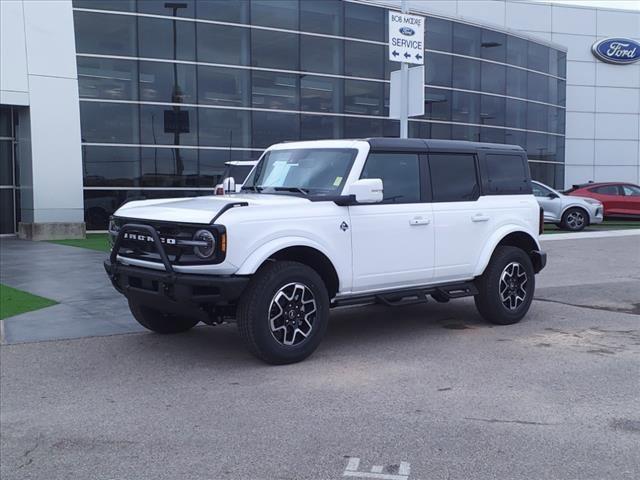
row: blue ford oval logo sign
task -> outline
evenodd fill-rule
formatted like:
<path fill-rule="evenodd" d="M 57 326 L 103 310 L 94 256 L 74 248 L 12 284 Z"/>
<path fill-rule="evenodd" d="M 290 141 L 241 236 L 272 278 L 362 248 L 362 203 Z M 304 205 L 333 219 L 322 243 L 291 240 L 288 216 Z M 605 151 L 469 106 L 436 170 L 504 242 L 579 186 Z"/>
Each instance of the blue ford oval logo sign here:
<path fill-rule="evenodd" d="M 400 33 L 406 36 L 412 36 L 416 33 L 415 32 L 412 28 L 404 26 L 399 29 Z"/>
<path fill-rule="evenodd" d="M 640 60 L 640 43 L 634 40 L 625 38 L 609 38 L 596 42 L 592 47 L 592 52 L 596 58 L 608 63 L 617 64 L 629 64 L 634 62 Z"/>

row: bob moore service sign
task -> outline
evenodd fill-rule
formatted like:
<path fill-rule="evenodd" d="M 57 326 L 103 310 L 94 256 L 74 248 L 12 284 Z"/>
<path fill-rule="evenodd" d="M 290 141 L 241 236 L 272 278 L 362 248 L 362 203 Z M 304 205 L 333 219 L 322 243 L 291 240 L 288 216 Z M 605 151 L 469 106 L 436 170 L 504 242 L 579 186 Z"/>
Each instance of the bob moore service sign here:
<path fill-rule="evenodd" d="M 424 65 L 424 17 L 389 11 L 388 20 L 388 46 L 389 60 L 420 65 Z"/>
<path fill-rule="evenodd" d="M 595 43 L 592 47 L 592 52 L 595 57 L 604 62 L 621 65 L 630 64 L 640 60 L 640 43 L 634 40 L 625 38 L 606 38 Z"/>

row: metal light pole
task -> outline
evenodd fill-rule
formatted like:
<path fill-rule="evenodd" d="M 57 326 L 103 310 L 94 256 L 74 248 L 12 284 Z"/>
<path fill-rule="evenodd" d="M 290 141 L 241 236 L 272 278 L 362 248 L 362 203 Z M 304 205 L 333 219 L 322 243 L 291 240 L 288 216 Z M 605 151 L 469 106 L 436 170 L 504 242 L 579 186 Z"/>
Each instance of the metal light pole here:
<path fill-rule="evenodd" d="M 401 92 L 400 125 L 400 138 L 408 138 L 408 96 L 409 86 L 408 63 L 402 61 L 401 66 L 401 81 L 402 85 Z M 402 13 L 408 13 L 407 0 L 401 0 L 401 9 Z"/>

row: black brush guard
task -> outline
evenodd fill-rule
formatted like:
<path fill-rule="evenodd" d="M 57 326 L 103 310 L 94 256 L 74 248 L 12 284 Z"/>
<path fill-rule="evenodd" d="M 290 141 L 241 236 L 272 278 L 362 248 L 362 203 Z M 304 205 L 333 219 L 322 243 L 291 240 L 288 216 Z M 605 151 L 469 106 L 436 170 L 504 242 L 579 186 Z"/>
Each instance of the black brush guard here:
<path fill-rule="evenodd" d="M 172 265 L 156 230 L 150 225 L 129 223 L 122 226 L 119 231 L 109 257 L 104 263 L 104 267 L 115 289 L 121 293 L 131 302 L 147 306 L 163 312 L 194 316 L 206 322 L 214 313 L 214 308 L 219 305 L 229 305 L 235 303 L 248 283 L 249 277 L 229 275 L 211 275 L 189 274 L 176 272 Z M 153 239 L 153 243 L 165 270 L 121 264 L 118 260 L 118 255 L 122 246 L 125 232 L 146 233 Z"/>

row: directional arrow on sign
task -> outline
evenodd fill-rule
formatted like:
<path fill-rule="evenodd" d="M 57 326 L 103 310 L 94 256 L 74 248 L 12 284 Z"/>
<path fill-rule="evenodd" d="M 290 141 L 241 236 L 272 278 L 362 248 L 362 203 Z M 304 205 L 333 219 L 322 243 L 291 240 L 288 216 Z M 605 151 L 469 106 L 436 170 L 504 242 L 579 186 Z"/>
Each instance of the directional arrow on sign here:
<path fill-rule="evenodd" d="M 418 54 L 415 55 L 417 56 L 415 56 L 417 60 L 421 60 L 423 58 L 421 54 L 420 56 L 419 52 Z"/>
<path fill-rule="evenodd" d="M 394 50 L 392 53 L 393 56 L 396 57 L 400 54 L 398 52 Z"/>
<path fill-rule="evenodd" d="M 405 58 L 409 58 L 412 56 L 407 52 L 405 52 L 404 56 Z"/>

